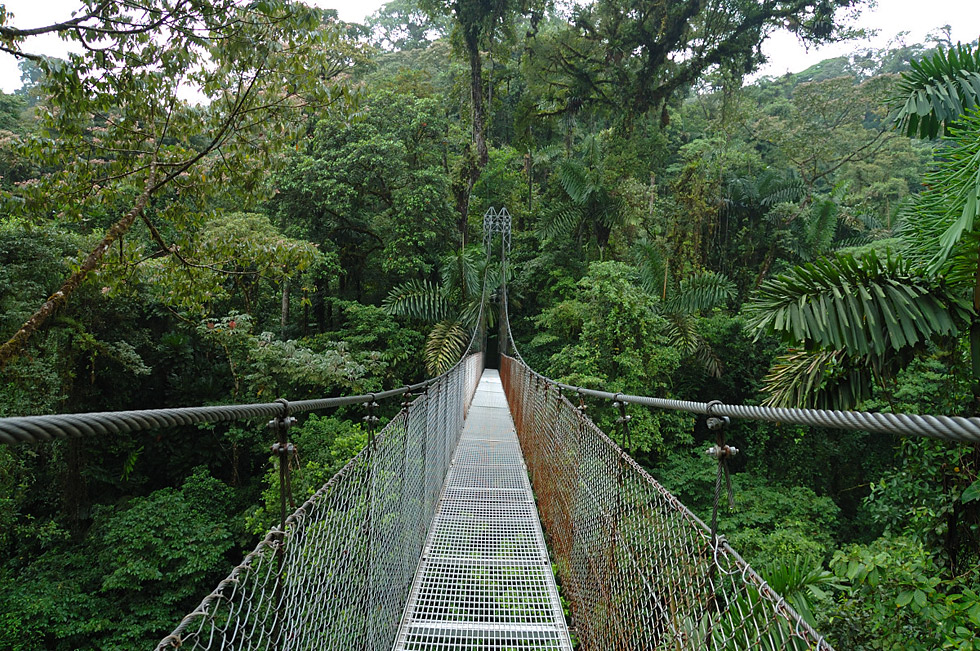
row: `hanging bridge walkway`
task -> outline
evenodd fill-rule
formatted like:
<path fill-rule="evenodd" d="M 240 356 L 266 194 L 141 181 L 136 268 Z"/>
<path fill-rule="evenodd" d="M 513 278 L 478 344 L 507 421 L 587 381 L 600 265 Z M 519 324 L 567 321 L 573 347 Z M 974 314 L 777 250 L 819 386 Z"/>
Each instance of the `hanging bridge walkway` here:
<path fill-rule="evenodd" d="M 277 441 L 272 450 L 279 463 L 280 522 L 159 644 L 156 649 L 198 649 L 374 651 L 512 651 L 574 648 L 592 651 L 704 650 L 832 651 L 830 644 L 757 574 L 711 526 L 701 521 L 590 420 L 582 406 L 585 396 L 616 401 L 627 433 L 626 404 L 704 415 L 718 439 L 709 453 L 717 460 L 716 509 L 731 448 L 723 438 L 727 418 L 744 418 L 980 443 L 980 419 L 763 407 L 691 402 L 592 390 L 560 384 L 531 370 L 513 346 L 504 287 L 500 290 L 500 370 L 485 369 L 486 337 L 482 308 L 469 346 L 453 369 L 427 382 L 374 394 L 289 402 L 0 419 L 0 442 L 11 444 L 220 422 L 267 419 Z M 297 454 L 287 435 L 295 415 L 341 406 L 364 405 L 370 429 L 379 400 L 402 398 L 401 409 L 346 466 L 290 514 L 287 510 L 291 464 Z"/>
<path fill-rule="evenodd" d="M 510 413 L 497 370 L 485 370 L 471 404 L 422 556 L 395 646 L 396 650 L 529 648 L 568 650 L 572 648 L 526 470 Z"/>

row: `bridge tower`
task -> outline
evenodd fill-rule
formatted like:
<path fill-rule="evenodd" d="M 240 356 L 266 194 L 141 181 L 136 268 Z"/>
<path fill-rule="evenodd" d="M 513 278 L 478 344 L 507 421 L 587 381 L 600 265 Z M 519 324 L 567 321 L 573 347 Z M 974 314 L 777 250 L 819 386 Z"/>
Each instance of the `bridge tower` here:
<path fill-rule="evenodd" d="M 484 245 L 488 258 L 492 255 L 495 242 L 495 234 L 500 233 L 500 285 L 497 290 L 498 310 L 498 349 L 500 354 L 511 354 L 511 342 L 509 341 L 506 314 L 507 307 L 506 290 L 507 255 L 511 246 L 511 239 L 512 219 L 506 207 L 501 207 L 499 211 L 490 206 L 485 213 L 483 220 L 483 237 Z"/>

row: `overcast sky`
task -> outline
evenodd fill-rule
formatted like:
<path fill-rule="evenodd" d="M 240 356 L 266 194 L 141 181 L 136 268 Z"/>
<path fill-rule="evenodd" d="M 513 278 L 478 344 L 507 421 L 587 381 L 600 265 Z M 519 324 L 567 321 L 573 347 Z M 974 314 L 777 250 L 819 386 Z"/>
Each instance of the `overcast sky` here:
<path fill-rule="evenodd" d="M 883 47 L 900 32 L 907 31 L 906 43 L 921 42 L 930 31 L 947 24 L 952 26 L 953 41 L 969 42 L 980 37 L 980 0 L 878 0 L 878 8 L 864 13 L 857 26 L 878 30 L 879 34 L 870 41 L 836 44 L 809 51 L 805 50 L 791 34 L 784 32 L 776 33 L 764 46 L 764 50 L 771 61 L 761 74 L 779 75 L 788 72 L 798 72 L 823 59 L 844 54 L 868 46 Z M 15 16 L 9 23 L 20 28 L 41 26 L 69 18 L 72 11 L 81 5 L 77 0 L 11 0 L 1 3 Z M 386 0 L 306 0 L 312 4 L 327 8 L 336 8 L 342 20 L 358 22 L 378 9 Z M 21 85 L 17 61 L 10 55 L 0 52 L 0 89 L 10 93 Z M 64 42 L 54 36 L 37 37 L 29 46 L 29 50 L 55 56 L 64 56 L 67 50 Z"/>

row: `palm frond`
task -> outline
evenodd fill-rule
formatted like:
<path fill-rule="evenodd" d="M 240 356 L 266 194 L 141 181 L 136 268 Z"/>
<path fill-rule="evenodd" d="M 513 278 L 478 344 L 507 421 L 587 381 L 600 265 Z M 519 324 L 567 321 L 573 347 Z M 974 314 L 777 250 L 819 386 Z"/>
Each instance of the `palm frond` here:
<path fill-rule="evenodd" d="M 465 327 L 459 321 L 447 320 L 436 324 L 430 332 L 427 338 L 424 353 L 426 369 L 431 376 L 436 376 L 450 369 L 460 358 L 468 343 L 470 336 Z"/>
<path fill-rule="evenodd" d="M 722 361 L 705 339 L 699 335 L 692 353 L 693 357 L 711 377 L 717 378 L 721 377 L 724 366 Z"/>
<path fill-rule="evenodd" d="M 870 364 L 853 364 L 844 352 L 832 350 L 800 351 L 795 350 L 777 357 L 763 383 L 762 392 L 767 396 L 762 403 L 766 406 L 791 408 L 798 407 L 832 409 L 850 409 L 871 396 L 873 375 Z"/>
<path fill-rule="evenodd" d="M 640 285 L 647 293 L 663 297 L 666 291 L 667 253 L 662 245 L 644 238 L 635 243 L 632 253 L 638 270 Z"/>
<path fill-rule="evenodd" d="M 482 251 L 479 247 L 471 246 L 449 253 L 444 258 L 440 270 L 442 281 L 442 291 L 447 297 L 457 293 L 464 300 L 469 300 L 480 295 L 481 291 L 481 270 L 480 260 L 485 258 Z"/>
<path fill-rule="evenodd" d="M 774 333 L 787 341 L 813 349 L 818 348 L 845 351 L 853 357 L 882 355 L 887 351 L 896 351 L 917 345 L 936 336 L 958 334 L 957 324 L 969 319 L 969 307 L 946 293 L 943 286 L 910 270 L 899 258 L 887 257 L 882 261 L 871 251 L 858 258 L 843 253 L 797 267 L 763 284 L 746 307 L 748 325 L 759 333 Z"/>
<path fill-rule="evenodd" d="M 460 313 L 459 320 L 465 327 L 472 329 L 477 327 L 480 314 L 480 297 L 475 297 L 465 305 Z M 493 328 L 497 321 L 498 305 L 498 301 L 489 299 L 483 309 L 483 320 L 487 328 Z"/>
<path fill-rule="evenodd" d="M 774 172 L 768 172 L 761 176 L 757 184 L 756 195 L 761 206 L 765 208 L 770 208 L 780 203 L 796 203 L 803 197 L 805 188 L 801 179 Z"/>
<path fill-rule="evenodd" d="M 961 119 L 957 127 L 950 128 L 949 147 L 943 150 L 943 157 L 936 169 L 927 174 L 924 184 L 926 188 L 903 214 L 903 233 L 909 239 L 911 252 L 922 261 L 927 263 L 931 272 L 935 273 L 945 264 L 965 234 L 973 230 L 980 217 L 980 113 L 971 111 Z"/>
<path fill-rule="evenodd" d="M 966 111 L 980 104 L 980 50 L 970 46 L 958 45 L 948 50 L 940 50 L 930 58 L 919 61 L 910 61 L 911 71 L 903 73 L 897 87 L 897 94 L 891 103 L 896 107 L 891 116 L 897 128 L 908 136 L 932 139 L 944 134 L 951 124 L 959 120 Z"/>
<path fill-rule="evenodd" d="M 762 568 L 762 573 L 766 581 L 775 592 L 785 598 L 801 617 L 805 621 L 812 626 L 817 626 L 814 609 L 815 600 L 824 599 L 827 590 L 839 587 L 835 575 L 822 568 L 819 563 L 807 557 L 796 556 L 770 562 L 767 566 Z"/>
<path fill-rule="evenodd" d="M 805 224 L 805 241 L 810 257 L 818 255 L 828 250 L 835 234 L 839 215 L 838 204 L 831 198 L 816 201 L 812 207 Z"/>
<path fill-rule="evenodd" d="M 437 322 L 446 318 L 451 308 L 440 287 L 428 281 L 410 280 L 392 289 L 382 303 L 382 310 L 391 315 L 402 316 L 425 322 Z"/>
<path fill-rule="evenodd" d="M 565 159 L 559 165 L 556 171 L 559 182 L 572 202 L 577 205 L 584 204 L 595 189 L 594 185 L 589 177 L 588 169 L 580 162 L 574 159 Z"/>
<path fill-rule="evenodd" d="M 580 206 L 570 206 L 544 211 L 537 227 L 538 234 L 543 239 L 554 238 L 561 234 L 566 233 L 571 235 L 579 229 L 583 220 L 583 212 Z"/>
<path fill-rule="evenodd" d="M 705 271 L 681 280 L 677 293 L 666 302 L 664 309 L 667 312 L 685 313 L 689 314 L 708 311 L 723 304 L 734 297 L 736 293 L 736 285 L 723 274 L 709 271 Z"/>
<path fill-rule="evenodd" d="M 688 313 L 670 313 L 665 316 L 668 324 L 665 333 L 671 346 L 682 349 L 686 354 L 693 354 L 696 350 L 700 336 L 696 329 L 696 320 Z"/>

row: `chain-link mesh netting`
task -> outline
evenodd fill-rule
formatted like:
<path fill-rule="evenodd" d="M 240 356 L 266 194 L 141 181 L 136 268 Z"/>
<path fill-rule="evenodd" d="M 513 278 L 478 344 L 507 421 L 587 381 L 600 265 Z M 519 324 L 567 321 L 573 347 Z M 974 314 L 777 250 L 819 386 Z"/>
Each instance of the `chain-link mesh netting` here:
<path fill-rule="evenodd" d="M 469 355 L 400 412 L 354 459 L 287 519 L 284 533 L 275 528 L 216 589 L 159 644 L 158 649 L 275 649 L 387 650 L 392 647 L 436 504 L 471 401 L 483 369 L 483 352 Z"/>
<path fill-rule="evenodd" d="M 830 646 L 720 538 L 713 541 L 709 529 L 574 406 L 552 384 L 515 359 L 503 357 L 500 373 L 537 498 L 540 517 L 549 536 L 560 582 L 571 605 L 573 621 L 582 650 L 714 649 L 737 650 L 832 650 Z"/>

